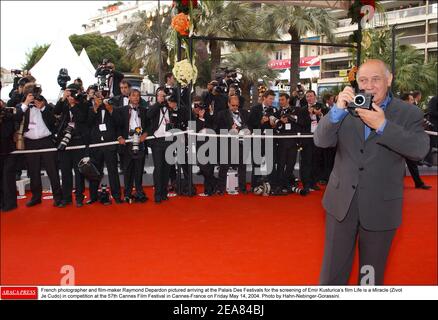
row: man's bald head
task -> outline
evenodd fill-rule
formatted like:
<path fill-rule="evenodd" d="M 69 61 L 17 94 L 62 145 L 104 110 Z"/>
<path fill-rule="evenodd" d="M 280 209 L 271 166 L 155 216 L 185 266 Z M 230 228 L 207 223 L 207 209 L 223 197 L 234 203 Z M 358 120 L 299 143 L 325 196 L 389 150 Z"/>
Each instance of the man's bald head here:
<path fill-rule="evenodd" d="M 357 76 L 357 81 L 360 89 L 368 93 L 371 93 L 374 97 L 373 101 L 379 106 L 385 99 L 388 93 L 388 89 L 391 85 L 392 79 L 392 75 L 388 68 L 384 62 L 378 59 L 370 59 L 363 63 L 360 67 Z"/>
<path fill-rule="evenodd" d="M 364 67 L 365 69 L 374 68 L 372 69 L 377 68 L 377 69 L 382 71 L 387 76 L 391 75 L 391 72 L 389 68 L 386 63 L 381 60 L 377 59 L 368 59 L 360 66 L 358 72 L 358 76 L 359 76 L 361 71 Z"/>

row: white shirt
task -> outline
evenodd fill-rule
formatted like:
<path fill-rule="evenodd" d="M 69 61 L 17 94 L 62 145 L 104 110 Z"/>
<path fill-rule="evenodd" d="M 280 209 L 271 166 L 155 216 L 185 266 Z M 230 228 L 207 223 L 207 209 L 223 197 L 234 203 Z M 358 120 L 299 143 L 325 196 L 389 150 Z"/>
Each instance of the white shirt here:
<path fill-rule="evenodd" d="M 166 124 L 168 124 L 170 122 L 169 117 L 169 112 L 167 108 L 160 108 L 160 114 L 159 125 L 158 129 L 154 132 L 154 136 L 158 137 L 162 137 L 166 135 Z M 163 118 L 164 116 L 164 120 Z"/>
<path fill-rule="evenodd" d="M 46 108 L 44 106 L 41 110 L 35 107 L 32 108 L 30 108 L 29 119 L 28 131 L 24 133 L 24 137 L 28 139 L 35 140 L 44 138 L 50 136 L 51 134 L 50 130 L 47 127 L 43 119 L 42 115 L 42 111 Z M 21 107 L 24 113 L 28 109 L 28 105 L 22 104 Z"/>
<path fill-rule="evenodd" d="M 123 97 L 123 106 L 129 105 L 129 98 L 127 97 Z"/>
<path fill-rule="evenodd" d="M 141 123 L 139 118 L 138 115 L 138 106 L 137 109 L 132 109 L 130 105 L 130 120 L 129 127 L 130 131 L 133 130 L 138 127 L 141 127 Z"/>
<path fill-rule="evenodd" d="M 317 116 L 313 114 L 311 116 L 310 114 L 311 120 L 311 133 L 314 133 L 315 132 L 318 125 Z"/>

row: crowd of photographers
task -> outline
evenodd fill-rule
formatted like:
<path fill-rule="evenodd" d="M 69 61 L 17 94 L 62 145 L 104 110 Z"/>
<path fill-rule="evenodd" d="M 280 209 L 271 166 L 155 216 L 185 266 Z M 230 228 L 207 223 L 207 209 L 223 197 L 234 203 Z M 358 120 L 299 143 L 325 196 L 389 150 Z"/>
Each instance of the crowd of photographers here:
<path fill-rule="evenodd" d="M 139 89 L 131 86 L 109 61 L 105 61 L 96 69 L 97 84 L 84 89 L 81 79 L 75 79 L 71 85 L 67 70 L 61 69 L 58 79 L 61 89 L 61 96 L 55 105 L 47 102 L 42 89 L 30 74 L 17 79 L 7 104 L 1 103 L 0 115 L 1 135 L 0 144 L 2 181 L 1 202 L 2 212 L 17 208 L 15 174 L 26 166 L 32 196 L 25 206 L 32 207 L 42 202 L 41 169 L 46 169 L 53 195 L 53 206 L 62 208 L 73 203 L 73 192 L 76 207 L 84 206 L 85 179 L 89 180 L 90 195 L 86 204 L 100 202 L 104 204 L 119 203 L 147 202 L 148 198 L 143 190 L 143 175 L 148 149 L 152 149 L 154 192 L 154 202 L 159 203 L 168 200 L 168 191 L 172 190 L 182 194 L 196 194 L 196 188 L 190 182 L 188 164 L 178 166 L 167 164 L 166 151 L 171 143 L 165 139 L 166 133 L 172 129 L 187 130 L 189 118 L 195 121 L 197 134 L 210 129 L 218 133 L 223 129 L 247 134 L 256 131 L 262 134 L 269 132 L 279 136 L 310 135 L 315 131 L 319 121 L 335 103 L 335 95 L 326 95 L 322 103 L 318 102 L 316 93 L 311 90 L 305 91 L 300 84 L 292 96 L 280 92 L 277 108 L 273 106 L 276 95 L 271 89 L 261 92 L 258 103 L 247 109 L 234 73 L 228 73 L 220 79 L 211 81 L 202 96 L 193 96 L 191 108 L 188 89 L 184 88 L 179 92 L 172 74 L 167 74 L 165 80 L 166 84 L 155 92 L 156 102 L 152 104 L 143 100 Z M 251 189 L 247 191 L 246 180 L 247 167 L 242 158 L 243 143 L 239 144 L 239 158 L 237 164 L 223 164 L 199 163 L 199 173 L 204 179 L 204 194 L 209 196 L 226 192 L 227 173 L 231 166 L 237 169 L 238 191 L 244 194 L 250 191 L 256 194 L 277 195 L 299 194 L 303 196 L 327 183 L 334 163 L 335 148 L 318 148 L 311 138 L 285 138 L 273 139 L 273 171 L 267 176 L 254 174 L 261 164 L 252 162 Z M 55 148 L 56 152 L 31 152 L 19 155 L 10 153 L 16 150 L 40 150 Z M 110 191 L 101 182 L 105 165 L 107 169 Z M 94 148 L 70 148 L 77 146 L 115 142 L 119 142 Z M 436 96 L 435 107 L 430 112 L 430 124 L 436 128 Z M 300 154 L 299 177 L 294 175 L 298 154 Z M 124 183 L 123 195 L 119 178 L 119 168 L 123 175 Z M 204 142 L 196 141 L 196 148 L 202 148 L 208 141 L 207 137 Z M 214 170 L 217 165 L 219 170 L 217 177 Z M 416 180 L 416 186 L 426 186 Z M 154 139 L 146 140 L 151 135 Z"/>

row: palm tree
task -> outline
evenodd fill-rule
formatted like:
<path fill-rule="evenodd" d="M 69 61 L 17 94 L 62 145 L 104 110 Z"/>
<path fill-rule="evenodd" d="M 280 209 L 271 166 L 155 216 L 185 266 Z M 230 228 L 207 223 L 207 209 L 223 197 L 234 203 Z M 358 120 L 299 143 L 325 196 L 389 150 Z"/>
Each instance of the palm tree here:
<path fill-rule="evenodd" d="M 244 38 L 249 36 L 255 28 L 254 18 L 255 16 L 250 3 L 240 3 L 237 1 L 214 0 L 216 1 L 202 1 L 199 19 L 197 26 L 197 34 L 212 37 L 231 37 Z M 211 57 L 211 79 L 215 78 L 216 69 L 221 63 L 222 48 L 224 44 L 216 40 L 209 40 L 209 46 Z M 232 44 L 238 46 L 240 44 Z"/>
<path fill-rule="evenodd" d="M 123 36 L 122 45 L 126 48 L 127 52 L 128 58 L 140 59 L 143 63 L 145 71 L 150 77 L 151 81 L 155 81 L 162 83 L 163 79 L 157 79 L 158 71 L 161 65 L 161 76 L 172 69 L 168 61 L 172 54 L 169 43 L 171 33 L 171 27 L 170 29 L 171 17 L 170 12 L 163 16 L 157 15 L 152 18 L 147 16 L 145 11 L 140 11 L 133 16 L 133 22 L 122 26 L 121 29 Z M 158 49 L 161 43 L 161 64 L 159 60 Z"/>
<path fill-rule="evenodd" d="M 297 6 L 287 5 L 269 5 L 262 8 L 262 19 L 261 24 L 265 29 L 266 34 L 275 33 L 279 39 L 287 32 L 290 36 L 292 41 L 297 42 L 309 32 L 312 32 L 318 35 L 325 35 L 332 43 L 334 39 L 333 31 L 336 26 L 337 20 L 330 15 L 327 10 L 318 8 L 305 8 Z M 291 60 L 290 77 L 291 95 L 299 80 L 300 44 L 291 45 Z"/>
<path fill-rule="evenodd" d="M 245 99 L 246 104 L 245 108 L 249 106 L 250 98 L 250 92 L 251 88 L 257 85 L 260 79 L 266 83 L 270 80 L 274 80 L 277 76 L 278 72 L 269 68 L 268 65 L 269 57 L 261 51 L 239 51 L 228 55 L 225 59 L 228 66 L 239 70 L 242 76 L 240 83 L 240 87 L 242 91 L 242 95 Z M 256 93 L 256 90 L 252 91 Z"/>
<path fill-rule="evenodd" d="M 425 63 L 424 54 L 413 46 L 409 45 L 401 45 L 396 40 L 395 57 L 395 62 L 394 89 L 395 93 L 402 93 L 416 90 L 420 90 L 424 98 L 430 95 L 435 95 L 437 88 L 437 63 L 436 59 Z M 374 58 L 383 60 L 387 65 L 391 65 L 391 46 L 387 46 L 391 41 L 391 30 L 388 28 L 370 29 L 364 32 L 363 53 L 363 60 Z"/>

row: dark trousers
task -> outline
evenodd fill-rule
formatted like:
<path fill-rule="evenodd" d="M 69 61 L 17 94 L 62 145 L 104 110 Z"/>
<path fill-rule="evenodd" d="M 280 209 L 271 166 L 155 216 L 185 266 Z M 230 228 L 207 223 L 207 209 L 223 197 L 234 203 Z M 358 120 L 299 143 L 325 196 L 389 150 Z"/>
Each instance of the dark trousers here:
<path fill-rule="evenodd" d="M 252 165 L 251 180 L 251 189 L 253 189 L 258 186 L 263 182 L 267 181 L 269 177 L 265 177 L 261 175 L 256 175 L 255 172 L 256 169 L 260 169 L 261 165 L 260 164 L 256 164 L 254 160 L 254 139 L 253 139 L 252 157 L 251 161 Z M 265 157 L 265 139 L 262 139 L 261 144 L 261 154 L 257 156 Z M 275 166 L 272 171 L 275 172 Z M 274 143 L 275 144 L 275 140 Z M 274 146 L 275 149 L 275 145 Z"/>
<path fill-rule="evenodd" d="M 199 164 L 200 171 L 202 175 L 204 178 L 204 193 L 207 194 L 212 194 L 215 192 L 217 185 L 217 180 L 215 176 L 214 175 L 214 171 L 215 165 L 213 164 L 207 164 L 203 165 Z"/>
<path fill-rule="evenodd" d="M 80 161 L 84 156 L 84 149 L 78 149 L 76 150 L 71 150 L 63 151 L 59 152 L 59 156 L 62 179 L 62 188 L 63 200 L 67 202 L 71 202 L 72 200 L 73 180 L 73 176 L 72 172 L 74 171 L 75 175 L 74 180 L 75 191 L 75 195 L 76 201 L 83 201 L 84 197 L 85 183 L 85 179 L 79 171 L 78 165 Z"/>
<path fill-rule="evenodd" d="M 28 171 L 30 178 L 30 186 L 32 194 L 32 200 L 41 200 L 42 196 L 42 190 L 41 171 L 43 165 L 49 178 L 52 190 L 53 198 L 56 201 L 62 201 L 62 191 L 60 183 L 57 152 L 43 152 L 41 153 L 33 153 L 25 154 L 27 163 Z M 37 149 L 45 149 L 54 148 L 55 146 L 52 140 L 48 137 L 35 140 L 25 139 L 25 143 L 26 149 L 32 150 Z"/>
<path fill-rule="evenodd" d="M 326 213 L 326 223 L 325 246 L 320 281 L 320 285 L 347 285 L 351 273 L 357 238 L 359 242 L 359 279 L 358 283 L 361 284 L 361 280 L 366 280 L 364 276 L 371 275 L 370 268 L 372 266 L 374 273 L 374 285 L 383 285 L 384 273 L 387 259 L 396 230 L 380 231 L 373 231 L 365 230 L 360 224 L 357 196 L 357 192 L 353 199 L 346 217 L 342 222 L 337 221 L 330 213 Z"/>
<path fill-rule="evenodd" d="M 94 163 L 103 177 L 103 172 L 104 164 L 106 165 L 108 172 L 108 177 L 110 185 L 111 193 L 114 198 L 121 198 L 120 187 L 120 183 L 118 171 L 117 166 L 117 154 L 116 149 L 112 146 L 108 147 L 94 148 L 90 149 L 90 155 Z M 98 193 L 99 181 L 90 181 L 90 200 L 98 201 Z"/>
<path fill-rule="evenodd" d="M 9 154 L 7 155 L 0 155 L 0 170 L 1 180 L 0 197 L 0 209 L 3 211 L 11 210 L 17 207 L 17 193 L 15 176 L 16 172 L 16 155 Z"/>
<path fill-rule="evenodd" d="M 229 168 L 233 166 L 237 167 L 238 173 L 238 183 L 240 191 L 246 190 L 246 165 L 243 161 L 244 156 L 243 153 L 243 146 L 241 142 L 239 144 L 239 151 L 238 164 L 232 164 L 231 157 L 231 147 L 228 152 L 229 158 L 227 164 L 220 164 L 219 169 L 218 186 L 218 190 L 224 192 L 226 188 L 227 175 Z"/>
<path fill-rule="evenodd" d="M 420 177 L 419 171 L 418 168 L 418 162 L 407 159 L 406 158 L 406 163 L 409 171 L 414 181 L 416 187 L 420 187 L 420 186 L 424 185 L 424 183 Z"/>
<path fill-rule="evenodd" d="M 125 197 L 130 197 L 132 193 L 132 188 L 135 183 L 136 195 L 142 197 L 145 195 L 143 189 L 143 183 L 142 185 L 143 178 L 144 162 L 145 152 L 143 148 L 143 150 L 139 150 L 137 154 L 132 153 L 132 145 L 128 143 L 124 149 L 123 162 L 124 166 L 123 170 L 124 174 L 124 193 Z"/>
<path fill-rule="evenodd" d="M 294 183 L 294 169 L 297 157 L 298 147 L 296 141 L 287 139 L 282 139 L 279 144 L 278 158 L 277 175 L 277 179 L 279 187 L 291 187 Z"/>
<path fill-rule="evenodd" d="M 170 141 L 165 141 L 164 138 L 159 138 L 157 139 L 151 140 L 150 147 L 151 145 L 152 155 L 154 166 L 153 176 L 155 192 L 155 197 L 161 198 L 162 197 L 166 197 L 168 192 L 167 188 L 169 179 L 170 165 L 166 161 L 165 155 L 167 147 L 170 145 Z"/>

